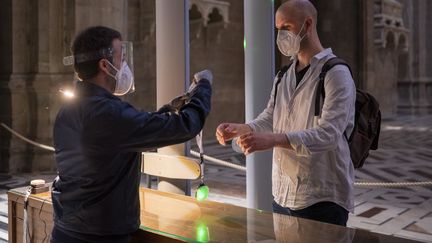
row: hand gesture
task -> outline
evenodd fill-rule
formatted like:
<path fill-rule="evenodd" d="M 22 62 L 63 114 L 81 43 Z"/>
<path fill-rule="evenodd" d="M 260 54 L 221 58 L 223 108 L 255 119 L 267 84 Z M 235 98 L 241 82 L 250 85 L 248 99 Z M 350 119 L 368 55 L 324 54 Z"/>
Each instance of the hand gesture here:
<path fill-rule="evenodd" d="M 275 138 L 273 134 L 271 133 L 259 133 L 251 132 L 243 135 L 238 139 L 237 138 L 237 143 L 245 155 L 248 155 L 252 153 L 257 151 L 261 151 L 271 149 L 275 146 Z"/>
<path fill-rule="evenodd" d="M 216 132 L 216 137 L 218 141 L 221 145 L 226 145 L 226 141 L 229 141 L 236 137 L 240 136 L 245 133 L 249 132 L 250 130 L 249 126 L 245 124 L 227 123 L 222 123 L 217 127 Z"/>

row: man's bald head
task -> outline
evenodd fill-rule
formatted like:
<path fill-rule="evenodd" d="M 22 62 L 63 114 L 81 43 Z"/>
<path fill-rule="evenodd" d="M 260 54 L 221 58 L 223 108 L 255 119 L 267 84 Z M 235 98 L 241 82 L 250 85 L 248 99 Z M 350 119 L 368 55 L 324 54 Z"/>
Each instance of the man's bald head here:
<path fill-rule="evenodd" d="M 297 42 L 292 42 L 300 40 L 300 48 L 297 54 L 304 53 L 316 54 L 324 48 L 321 45 L 317 31 L 317 11 L 313 4 L 308 0 L 287 0 L 277 10 L 275 18 L 275 27 L 279 30 L 278 35 L 278 47 L 280 44 L 284 48 L 290 47 L 297 48 Z M 286 37 L 287 33 L 291 33 L 291 37 L 295 35 L 295 39 Z M 303 60 L 305 64 L 310 61 Z M 285 52 L 287 56 L 291 53 Z"/>
<path fill-rule="evenodd" d="M 306 19 L 310 18 L 313 20 L 313 24 L 316 25 L 317 21 L 317 11 L 313 4 L 308 0 L 289 0 L 285 2 L 277 9 L 276 16 L 283 17 L 281 18 L 287 17 L 293 21 L 297 22 L 298 23 L 303 23 Z"/>

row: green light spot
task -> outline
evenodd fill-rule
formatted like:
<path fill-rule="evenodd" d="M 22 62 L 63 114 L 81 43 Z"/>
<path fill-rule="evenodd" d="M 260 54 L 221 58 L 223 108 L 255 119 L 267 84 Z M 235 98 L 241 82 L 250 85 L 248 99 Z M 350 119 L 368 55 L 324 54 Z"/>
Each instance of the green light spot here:
<path fill-rule="evenodd" d="M 210 238 L 208 227 L 205 224 L 201 223 L 197 226 L 196 231 L 196 240 L 200 242 L 209 242 Z"/>
<path fill-rule="evenodd" d="M 244 50 L 246 50 L 247 46 L 246 38 L 244 36 L 244 41 L 243 46 L 244 44 Z"/>
<path fill-rule="evenodd" d="M 196 192 L 196 196 L 195 194 L 197 200 L 199 201 L 203 201 L 207 199 L 209 194 L 209 190 L 208 186 L 204 185 L 206 184 L 202 184 L 197 188 Z"/>

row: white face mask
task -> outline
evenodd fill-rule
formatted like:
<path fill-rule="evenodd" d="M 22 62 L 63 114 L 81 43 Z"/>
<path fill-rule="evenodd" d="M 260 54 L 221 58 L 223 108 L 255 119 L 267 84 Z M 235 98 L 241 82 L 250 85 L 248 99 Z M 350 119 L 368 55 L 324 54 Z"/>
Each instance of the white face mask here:
<path fill-rule="evenodd" d="M 304 22 L 298 34 L 294 34 L 293 32 L 286 30 L 280 30 L 278 31 L 277 42 L 278 47 L 281 53 L 284 55 L 292 58 L 298 54 L 300 50 L 300 45 L 302 40 L 305 36 L 306 34 L 302 37 L 300 37 L 300 33 L 302 32 L 305 22 Z"/>
<path fill-rule="evenodd" d="M 113 69 L 117 71 L 116 75 L 108 74 L 116 80 L 116 85 L 114 93 L 114 95 L 118 96 L 122 96 L 126 94 L 134 88 L 134 77 L 131 70 L 128 65 L 126 61 L 123 61 L 122 66 L 119 71 L 114 65 L 113 65 L 109 62 L 108 62 L 111 66 Z"/>

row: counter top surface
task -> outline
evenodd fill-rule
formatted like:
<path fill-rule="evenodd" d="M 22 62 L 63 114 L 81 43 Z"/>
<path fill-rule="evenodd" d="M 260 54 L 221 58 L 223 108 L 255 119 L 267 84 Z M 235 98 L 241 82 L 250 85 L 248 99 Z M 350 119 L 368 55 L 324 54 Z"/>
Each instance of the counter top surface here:
<path fill-rule="evenodd" d="M 227 204 L 209 201 L 199 202 L 191 197 L 163 192 L 140 187 L 141 224 L 140 229 L 187 242 L 301 242 L 305 243 L 312 242 L 332 243 L 341 242 L 387 242 L 391 243 L 406 242 L 416 242 L 410 240 L 349 228 L 293 217 L 257 210 L 244 208 Z M 40 201 L 46 204 L 51 204 L 50 193 L 46 192 L 29 196 L 36 201 Z M 25 187 L 9 190 L 9 196 L 25 194 Z"/>

